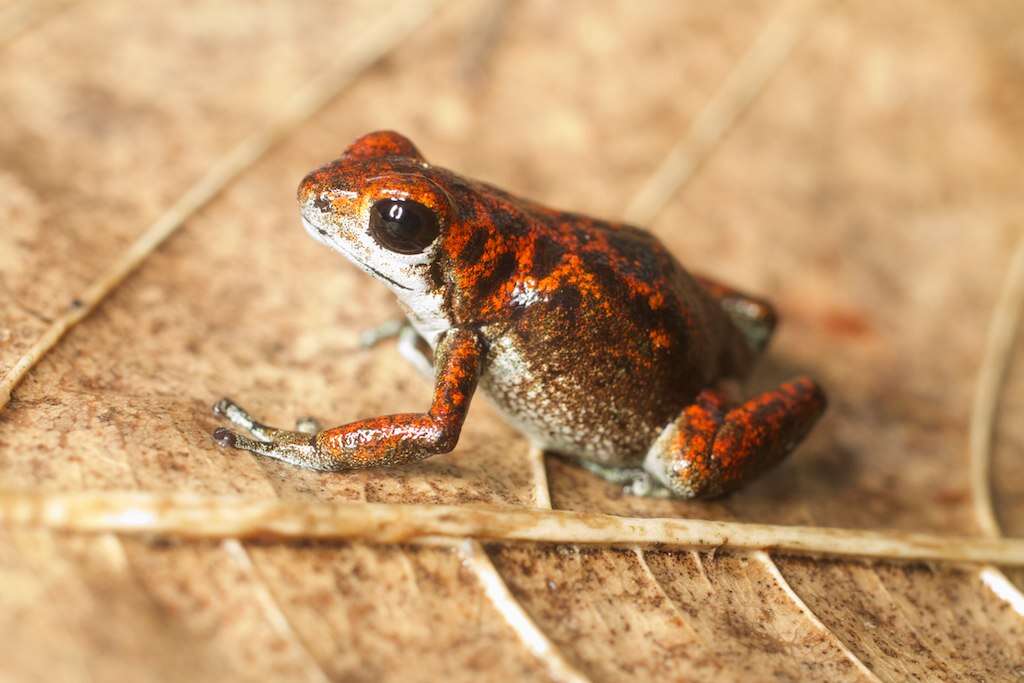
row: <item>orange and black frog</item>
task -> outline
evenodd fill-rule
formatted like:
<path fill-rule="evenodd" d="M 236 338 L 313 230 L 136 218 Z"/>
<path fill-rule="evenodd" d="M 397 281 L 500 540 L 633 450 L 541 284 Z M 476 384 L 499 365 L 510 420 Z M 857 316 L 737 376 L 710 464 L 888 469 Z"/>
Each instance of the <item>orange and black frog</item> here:
<path fill-rule="evenodd" d="M 777 318 L 768 303 L 686 271 L 654 236 L 638 228 L 544 207 L 428 163 L 410 140 L 394 132 L 374 132 L 355 141 L 340 158 L 308 174 L 298 189 L 303 227 L 313 236 L 392 289 L 407 317 L 396 331 L 400 351 L 434 379 L 433 399 L 427 411 L 374 417 L 323 430 L 307 420 L 294 431 L 263 426 L 231 400 L 220 400 L 213 409 L 249 435 L 220 428 L 213 433 L 218 443 L 316 470 L 333 471 L 406 464 L 454 449 L 474 394 L 480 389 L 536 447 L 563 455 L 637 494 L 709 497 L 732 491 L 783 459 L 802 440 L 825 410 L 826 398 L 817 384 L 805 376 L 743 401 L 737 390 L 771 335 Z"/>

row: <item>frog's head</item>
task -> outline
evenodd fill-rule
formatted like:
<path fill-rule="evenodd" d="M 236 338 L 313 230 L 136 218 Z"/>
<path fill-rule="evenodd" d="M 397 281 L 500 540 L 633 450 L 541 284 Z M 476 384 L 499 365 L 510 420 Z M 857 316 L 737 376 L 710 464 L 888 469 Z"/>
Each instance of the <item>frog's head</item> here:
<path fill-rule="evenodd" d="M 408 139 L 390 130 L 366 134 L 348 147 L 340 158 L 308 174 L 299 185 L 298 193 L 303 225 L 312 237 L 340 252 L 360 268 L 389 285 L 403 301 L 411 294 L 424 294 L 437 287 L 429 271 L 441 232 L 451 211 L 450 199 L 440 186 L 431 179 L 431 167 Z"/>
<path fill-rule="evenodd" d="M 560 288 L 571 271 L 557 267 L 566 252 L 574 248 L 575 232 L 567 227 L 569 218 L 575 225 L 588 219 L 550 210 L 511 196 L 497 188 L 427 163 L 412 142 L 395 132 L 383 131 L 362 136 L 348 147 L 340 158 L 308 174 L 298 187 L 303 224 L 314 239 L 335 249 L 389 287 L 403 304 L 420 333 L 427 337 L 453 325 L 491 321 L 548 297 Z"/>

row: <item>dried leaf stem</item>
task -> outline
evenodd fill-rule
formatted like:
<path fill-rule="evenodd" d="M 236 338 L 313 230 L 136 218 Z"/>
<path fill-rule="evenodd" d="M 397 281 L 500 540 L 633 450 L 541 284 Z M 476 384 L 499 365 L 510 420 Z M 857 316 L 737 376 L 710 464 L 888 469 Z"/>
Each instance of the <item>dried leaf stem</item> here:
<path fill-rule="evenodd" d="M 528 451 L 527 457 L 530 465 L 534 489 L 534 508 L 551 509 L 552 505 L 550 495 L 550 489 L 546 471 L 546 458 L 545 453 L 541 449 L 531 446 Z"/>
<path fill-rule="evenodd" d="M 815 629 L 830 639 L 848 661 L 854 666 L 864 679 L 877 683 L 882 681 L 869 667 L 846 643 L 838 634 L 827 626 L 810 608 L 791 586 L 782 573 L 779 567 L 768 553 L 763 551 L 755 551 L 752 555 L 756 561 L 760 562 L 767 572 L 794 606 Z"/>
<path fill-rule="evenodd" d="M 799 555 L 881 559 L 903 561 L 939 561 L 1024 566 L 1024 539 L 971 538 L 891 531 L 876 531 L 800 526 L 787 526 L 672 518 L 629 518 L 603 514 L 513 507 L 507 508 L 439 505 L 359 503 L 306 503 L 176 494 L 105 492 L 56 494 L 8 492 L 0 495 L 0 523 L 48 528 L 63 531 L 166 535 L 196 539 L 206 538 L 362 540 L 382 544 L 430 542 L 434 539 L 463 539 L 584 544 L 630 548 L 635 546 L 704 549 L 764 550 Z"/>
<path fill-rule="evenodd" d="M 192 215 L 207 204 L 244 171 L 251 167 L 296 128 L 325 106 L 359 75 L 404 41 L 408 34 L 423 23 L 432 13 L 433 3 L 425 0 L 395 5 L 351 42 L 343 43 L 338 62 L 304 87 L 282 107 L 281 113 L 268 125 L 244 140 L 218 161 L 193 185 L 130 246 L 57 317 L 29 349 L 0 380 L 0 410 L 8 403 L 13 389 L 41 359 L 69 330 L 86 317 Z"/>
<path fill-rule="evenodd" d="M 994 508 L 991 486 L 991 464 L 995 425 L 1003 386 L 1015 341 L 1020 328 L 1021 314 L 1024 309 L 1024 239 L 1020 239 L 1012 258 L 1002 291 L 993 311 L 985 350 L 979 371 L 969 430 L 970 477 L 976 520 L 983 535 L 998 539 L 1002 533 Z M 1020 616 L 1024 616 L 1024 593 L 996 566 L 986 565 L 980 570 L 980 579 L 994 594 L 1005 602 Z"/>
<path fill-rule="evenodd" d="M 813 0 L 794 0 L 775 16 L 735 67 L 693 123 L 634 197 L 625 212 L 625 221 L 639 225 L 650 225 L 671 198 L 688 182 L 746 110 L 751 106 L 773 75 L 778 71 L 801 35 L 818 3 Z"/>
<path fill-rule="evenodd" d="M 463 564 L 473 571 L 481 583 L 484 592 L 494 607 L 504 618 L 530 652 L 542 662 L 552 680 L 561 683 L 589 683 L 589 679 L 571 665 L 555 645 L 537 625 L 518 601 L 514 597 L 483 547 L 478 541 L 467 539 L 459 547 Z"/>
<path fill-rule="evenodd" d="M 1021 314 L 1024 309 L 1024 239 L 1021 239 L 1012 258 L 1001 294 L 995 306 L 990 324 L 987 343 L 978 376 L 975 396 L 969 428 L 970 480 L 977 523 L 985 535 L 996 537 L 1002 533 L 994 511 L 991 489 L 991 455 L 996 418 L 1006 373 L 1020 326 Z"/>
<path fill-rule="evenodd" d="M 221 545 L 222 548 L 240 570 L 253 579 L 255 599 L 270 626 L 282 641 L 294 644 L 302 654 L 307 680 L 322 683 L 329 683 L 331 679 L 324 667 L 313 654 L 312 649 L 304 640 L 293 626 L 267 583 L 261 576 L 250 554 L 238 539 L 225 539 Z"/>

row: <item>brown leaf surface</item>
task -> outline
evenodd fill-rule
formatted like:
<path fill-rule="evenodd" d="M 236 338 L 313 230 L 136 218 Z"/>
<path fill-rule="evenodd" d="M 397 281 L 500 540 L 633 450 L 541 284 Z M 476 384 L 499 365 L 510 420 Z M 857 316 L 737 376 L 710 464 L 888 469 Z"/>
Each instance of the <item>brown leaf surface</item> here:
<path fill-rule="evenodd" d="M 363 131 L 389 126 L 409 133 L 432 160 L 547 202 L 606 216 L 617 216 L 713 97 L 769 22 L 791 10 L 768 3 L 508 3 L 484 53 L 466 38 L 495 16 L 487 2 L 446 4 L 383 63 L 371 69 L 195 215 L 29 373 L 0 414 L 0 488 L 63 491 L 132 489 L 310 500 L 535 505 L 535 482 L 526 443 L 480 400 L 454 453 L 403 469 L 325 476 L 218 450 L 210 440 L 210 403 L 226 392 L 271 422 L 286 424 L 310 412 L 329 422 L 419 408 L 429 389 L 389 346 L 360 351 L 357 333 L 398 313 L 388 293 L 301 234 L 292 201 L 297 179 Z M 557 458 L 546 463 L 553 507 L 645 516 L 671 516 L 977 534 L 968 480 L 967 424 L 987 324 L 1024 219 L 1019 195 L 1024 115 L 1024 8 L 1011 0 L 979 4 L 922 2 L 821 3 L 764 92 L 651 226 L 689 266 L 768 295 L 782 307 L 783 327 L 755 385 L 807 370 L 823 379 L 834 402 L 828 418 L 789 462 L 739 495 L 712 504 L 634 499 Z M 9 680 L 548 680 L 803 680 L 1012 679 L 1024 672 L 1024 617 L 983 583 L 976 568 L 882 565 L 745 555 L 489 544 L 485 553 L 542 637 L 539 643 L 485 589 L 485 578 L 455 548 L 316 544 L 187 543 L 10 529 L 0 532 L 0 655 Z M 80 3 L 34 21 L 0 45 L 0 298 L 0 376 L 142 231 L 236 143 L 271 120 L 285 99 L 336 60 L 339 48 L 380 16 L 378 3 L 153 4 L 143 13 L 122 2 Z M 993 461 L 996 512 L 1008 535 L 1024 531 L 1023 352 L 1016 352 L 1003 393 Z"/>

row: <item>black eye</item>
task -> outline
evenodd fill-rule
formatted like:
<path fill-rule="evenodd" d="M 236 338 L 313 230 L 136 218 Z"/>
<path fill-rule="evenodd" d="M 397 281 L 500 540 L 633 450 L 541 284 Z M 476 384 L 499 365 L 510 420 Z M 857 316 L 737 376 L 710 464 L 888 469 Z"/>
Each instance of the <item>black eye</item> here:
<path fill-rule="evenodd" d="M 376 202 L 371 209 L 369 220 L 369 231 L 374 240 L 386 249 L 403 254 L 415 254 L 424 251 L 437 237 L 440 229 L 437 217 L 429 208 L 417 202 L 409 200 L 385 199 Z"/>

